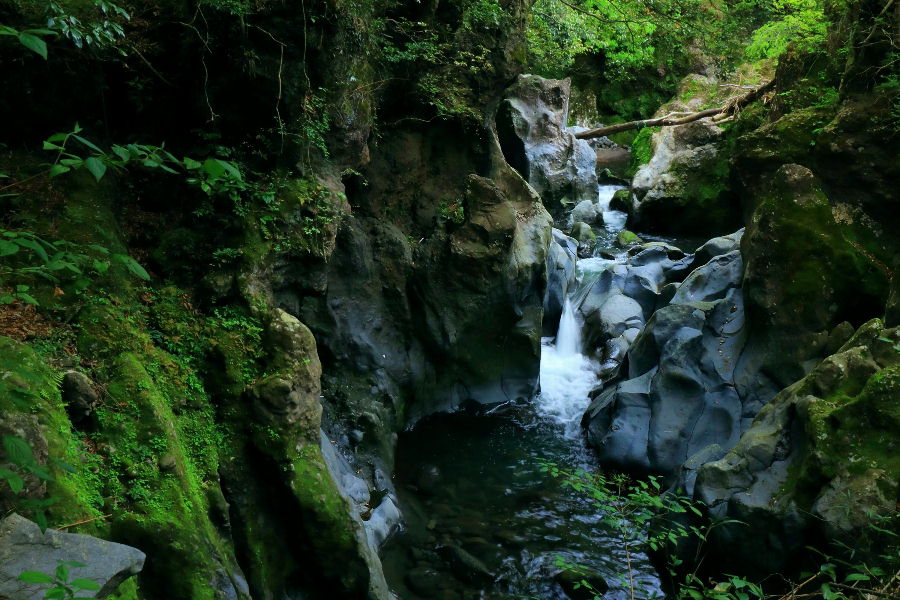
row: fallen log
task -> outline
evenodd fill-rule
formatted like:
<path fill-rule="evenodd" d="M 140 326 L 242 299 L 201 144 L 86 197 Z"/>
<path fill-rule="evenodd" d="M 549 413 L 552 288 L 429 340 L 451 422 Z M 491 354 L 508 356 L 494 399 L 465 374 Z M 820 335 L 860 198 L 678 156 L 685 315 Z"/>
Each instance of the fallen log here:
<path fill-rule="evenodd" d="M 646 127 L 665 126 L 676 126 L 692 122 L 706 117 L 717 116 L 722 119 L 734 114 L 742 107 L 757 100 L 773 88 L 775 83 L 774 79 L 739 96 L 732 97 L 723 106 L 704 110 L 692 113 L 685 116 L 677 116 L 685 113 L 673 113 L 659 118 L 634 121 L 592 129 L 575 134 L 576 139 L 591 139 L 634 129 L 642 129 Z"/>

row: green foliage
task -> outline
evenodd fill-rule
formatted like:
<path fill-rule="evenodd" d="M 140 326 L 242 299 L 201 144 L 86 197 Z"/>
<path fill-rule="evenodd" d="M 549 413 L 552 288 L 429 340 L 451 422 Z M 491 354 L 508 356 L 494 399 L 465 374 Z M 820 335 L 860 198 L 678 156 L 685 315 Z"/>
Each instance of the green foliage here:
<path fill-rule="evenodd" d="M 57 499 L 53 497 L 43 498 L 26 497 L 24 493 L 26 488 L 24 476 L 31 475 L 42 481 L 54 481 L 54 478 L 48 469 L 38 463 L 28 442 L 20 437 L 11 435 L 2 435 L 2 442 L 4 459 L 10 468 L 0 466 L 0 481 L 4 481 L 13 495 L 12 505 L 14 509 L 31 511 L 42 532 L 47 528 L 47 519 L 45 509 L 55 503 Z"/>
<path fill-rule="evenodd" d="M 210 157 L 201 161 L 188 157 L 179 159 L 163 147 L 141 144 L 113 145 L 108 153 L 81 135 L 82 129 L 77 123 L 71 132 L 54 134 L 44 142 L 44 150 L 57 152 L 49 171 L 52 177 L 80 169 L 87 170 L 99 182 L 110 169 L 124 169 L 131 166 L 161 170 L 169 174 L 182 175 L 187 183 L 201 190 L 212 202 L 203 204 L 194 211 L 195 216 L 211 216 L 215 211 L 215 199 L 229 200 L 231 213 L 255 222 L 264 240 L 275 242 L 273 248 L 279 251 L 299 250 L 317 252 L 324 250 L 325 228 L 337 219 L 333 195 L 325 187 L 307 179 L 293 179 L 290 173 L 256 177 L 254 181 L 248 180 L 238 163 L 217 157 Z M 327 154 L 323 139 L 329 122 L 325 119 L 310 125 L 311 141 Z M 134 274 L 140 266 L 132 261 L 125 264 Z M 81 156 L 84 149 L 91 154 L 87 157 Z M 72 144 L 80 146 L 78 151 L 71 149 Z M 317 104 L 320 110 L 325 105 Z"/>
<path fill-rule="evenodd" d="M 25 583 L 51 586 L 44 593 L 43 600 L 68 600 L 78 598 L 93 598 L 94 594 L 81 596 L 76 594 L 83 592 L 95 592 L 100 590 L 101 586 L 92 580 L 84 578 L 71 579 L 70 568 L 84 568 L 86 564 L 76 561 L 59 561 L 59 564 L 52 575 L 36 571 L 27 571 L 19 575 L 17 579 Z"/>
<path fill-rule="evenodd" d="M 606 58 L 609 71 L 605 76 L 625 76 L 628 70 L 652 64 L 655 56 L 654 35 L 660 24 L 654 13 L 646 10 L 643 4 L 636 2 L 613 2 L 609 0 L 583 0 L 572 3 L 555 0 L 539 0 L 532 6 L 532 19 L 526 33 L 530 60 L 535 72 L 558 76 L 572 67 L 577 56 L 589 53 L 601 54 Z"/>
<path fill-rule="evenodd" d="M 827 26 L 827 22 L 824 12 L 824 2 L 820 0 L 773 0 L 769 10 L 770 20 L 754 31 L 745 53 L 752 59 L 767 58 L 776 58 L 785 53 L 792 43 L 798 52 L 809 52 L 817 49 L 824 43 Z"/>
<path fill-rule="evenodd" d="M 450 202 L 443 200 L 439 204 L 437 213 L 440 220 L 458 225 L 464 223 L 465 219 L 465 214 L 464 205 L 462 200 L 458 200 Z"/>
<path fill-rule="evenodd" d="M 660 127 L 643 127 L 638 133 L 632 142 L 631 147 L 631 160 L 629 168 L 632 175 L 642 165 L 649 163 L 653 155 L 651 141 L 653 134 L 659 131 Z"/>
<path fill-rule="evenodd" d="M 129 13 L 117 5 L 107 0 L 92 0 L 92 13 L 87 15 L 83 7 L 70 1 L 58 0 L 50 0 L 38 10 L 43 12 L 46 19 L 46 27 L 24 29 L 20 31 L 12 27 L 0 24 L 0 36 L 15 36 L 23 46 L 36 53 L 46 60 L 48 56 L 48 49 L 45 37 L 59 35 L 69 40 L 79 49 L 90 47 L 98 49 L 113 47 L 122 55 L 126 55 L 125 50 L 116 44 L 125 36 L 122 24 L 130 19 Z"/>
<path fill-rule="evenodd" d="M 423 103 L 433 108 L 438 118 L 447 119 L 459 117 L 471 119 L 481 119 L 481 108 L 474 105 L 473 92 L 468 78 L 493 72 L 489 47 L 472 39 L 464 44 L 450 35 L 448 30 L 423 21 L 401 18 L 384 20 L 378 39 L 381 60 L 393 70 L 405 74 L 412 83 L 414 92 Z M 463 4 L 462 27 L 477 39 L 477 33 L 502 27 L 508 19 L 496 0 L 474 0 Z"/>
<path fill-rule="evenodd" d="M 0 24 L 0 36 L 7 36 L 16 37 L 21 45 L 34 52 L 46 60 L 48 57 L 48 50 L 46 42 L 42 38 L 49 35 L 55 35 L 56 32 L 43 28 L 29 29 L 19 31 L 12 27 Z"/>
<path fill-rule="evenodd" d="M 30 232 L 0 230 L 0 285 L 0 305 L 20 301 L 28 304 L 39 305 L 38 301 L 31 293 L 31 286 L 20 282 L 27 281 L 44 280 L 56 286 L 65 286 L 69 293 L 80 294 L 86 290 L 96 278 L 106 273 L 112 264 L 120 264 L 132 275 L 143 280 L 150 280 L 149 275 L 143 267 L 128 255 L 109 252 L 105 247 L 97 245 L 83 245 L 61 240 L 50 242 Z M 12 285 L 11 291 L 3 292 L 3 285 Z"/>
<path fill-rule="evenodd" d="M 258 1 L 250 0 L 199 0 L 200 7 L 208 7 L 234 16 L 243 17 L 253 13 L 257 7 Z"/>
<path fill-rule="evenodd" d="M 711 583 L 698 576 L 697 571 L 702 560 L 680 581 L 675 581 L 676 567 L 683 566 L 683 561 L 676 556 L 676 544 L 688 538 L 698 541 L 698 560 L 712 528 L 726 524 L 741 524 L 736 521 L 720 521 L 700 526 L 690 523 L 703 521 L 703 505 L 679 494 L 662 491 L 658 478 L 651 476 L 645 481 L 631 479 L 622 473 L 610 476 L 563 469 L 552 463 L 544 463 L 542 470 L 562 479 L 564 485 L 590 498 L 600 512 L 602 521 L 614 533 L 625 552 L 627 570 L 619 576 L 632 599 L 645 593 L 633 578 L 632 557 L 636 551 L 654 552 L 666 559 L 675 589 L 673 597 L 679 600 L 760 600 L 775 597 L 765 592 L 762 585 L 737 574 L 725 574 L 723 580 Z M 853 547 L 837 543 L 840 556 L 809 548 L 812 553 L 820 555 L 822 561 L 814 573 L 800 573 L 800 581 L 795 583 L 782 576 L 791 591 L 785 597 L 819 597 L 829 600 L 864 600 L 873 597 L 889 597 L 899 589 L 895 575 L 900 567 L 900 535 L 896 527 L 900 511 L 884 516 L 871 513 L 869 523 Z M 585 567 L 569 563 L 560 556 L 556 563 L 581 578 L 578 585 L 599 598 L 602 594 L 591 586 L 588 580 L 590 573 Z"/>
<path fill-rule="evenodd" d="M 53 478 L 47 469 L 38 464 L 34 458 L 32 449 L 28 443 L 20 437 L 11 435 L 2 435 L 2 444 L 6 459 L 14 469 L 0 468 L 0 479 L 5 480 L 11 491 L 15 494 L 19 494 L 24 490 L 25 484 L 21 474 L 26 473 L 34 475 L 40 479 L 50 482 Z"/>
<path fill-rule="evenodd" d="M 679 516 L 692 513 L 698 517 L 703 514 L 688 497 L 672 493 L 663 493 L 659 478 L 651 476 L 646 480 L 633 480 L 623 474 L 606 475 L 586 472 L 580 469 L 573 471 L 563 469 L 552 463 L 545 463 L 541 469 L 555 478 L 562 478 L 563 485 L 591 499 L 599 512 L 603 523 L 611 530 L 625 552 L 626 562 L 626 572 L 620 575 L 624 587 L 629 590 L 632 598 L 640 591 L 641 584 L 634 579 L 633 558 L 636 552 L 647 551 L 663 552 L 672 550 L 679 540 L 692 535 L 703 537 L 704 533 L 698 528 L 675 519 Z"/>
<path fill-rule="evenodd" d="M 508 18 L 498 0 L 471 0 L 464 6 L 463 26 L 469 29 L 487 29 L 504 27 L 508 25 Z"/>
<path fill-rule="evenodd" d="M 330 128 L 331 122 L 328 110 L 328 103 L 327 98 L 328 90 L 324 88 L 319 88 L 315 91 L 309 91 L 305 96 L 301 107 L 302 113 L 298 121 L 299 136 L 305 144 L 307 151 L 306 159 L 308 163 L 311 158 L 308 152 L 313 148 L 317 148 L 325 159 L 329 158 L 329 153 L 326 141 L 326 136 Z M 282 123 L 278 123 L 282 134 L 288 133 L 284 128 Z"/>
<path fill-rule="evenodd" d="M 117 5 L 107 0 L 93 0 L 94 12 L 90 21 L 85 21 L 76 16 L 61 0 L 50 0 L 47 4 L 48 19 L 47 26 L 71 41 L 79 49 L 87 47 L 101 48 L 114 47 L 120 39 L 125 37 L 125 33 L 121 23 L 130 20 L 129 13 Z M 116 47 L 117 51 L 123 56 L 127 54 L 121 47 Z"/>

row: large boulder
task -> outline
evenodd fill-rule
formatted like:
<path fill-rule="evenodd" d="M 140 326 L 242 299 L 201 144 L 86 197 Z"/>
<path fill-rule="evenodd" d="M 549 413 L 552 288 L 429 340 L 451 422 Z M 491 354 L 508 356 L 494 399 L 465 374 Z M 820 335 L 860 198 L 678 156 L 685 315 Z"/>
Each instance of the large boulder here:
<path fill-rule="evenodd" d="M 533 75 L 521 75 L 507 91 L 498 111 L 496 120 L 498 137 L 507 162 L 518 171 L 541 196 L 546 206 L 554 212 L 567 204 L 577 204 L 584 200 L 597 201 L 596 153 L 586 141 L 576 139 L 567 127 L 571 81 L 546 79 Z"/>
<path fill-rule="evenodd" d="M 547 286 L 544 300 L 543 333 L 547 336 L 555 335 L 563 309 L 570 285 L 574 279 L 577 259 L 578 241 L 555 228 L 552 231 L 552 238 L 547 254 Z"/>
<path fill-rule="evenodd" d="M 584 420 L 590 444 L 598 450 L 601 460 L 618 468 L 665 474 L 691 491 L 699 464 L 720 457 L 737 442 L 743 429 L 744 408 L 735 388 L 733 377 L 734 365 L 744 343 L 741 252 L 735 250 L 711 260 L 693 271 L 675 288 L 668 305 L 655 310 L 628 350 L 625 380 L 610 385 L 591 403 Z M 632 290 L 643 289 L 645 294 L 636 296 L 650 302 L 656 279 L 645 275 L 633 280 Z"/>
<path fill-rule="evenodd" d="M 883 314 L 888 290 L 888 273 L 869 247 L 872 235 L 865 219 L 856 220 L 829 201 L 817 177 L 807 168 L 793 163 L 779 168 L 757 196 L 755 208 L 742 241 L 742 250 L 746 262 L 745 287 L 750 335 L 747 347 L 737 365 L 735 380 L 739 392 L 754 414 L 779 391 L 804 376 L 818 361 L 838 347 L 846 338 L 838 339 L 841 329 L 834 329 L 845 320 L 855 325 Z"/>
<path fill-rule="evenodd" d="M 464 208 L 464 222 L 429 228 L 427 235 L 416 237 L 405 234 L 401 226 L 416 227 L 401 221 L 395 224 L 367 214 L 367 208 L 345 222 L 339 235 L 338 248 L 327 266 L 327 291 L 324 297 L 306 296 L 299 310 L 331 357 L 353 375 L 361 395 L 358 403 L 342 401 L 340 409 L 349 421 L 368 420 L 380 423 L 369 439 L 388 439 L 396 421 L 411 422 L 434 411 L 452 408 L 467 400 L 491 404 L 529 396 L 536 390 L 539 369 L 541 324 L 546 284 L 547 255 L 551 234 L 551 220 L 534 191 L 503 160 L 498 146 L 492 146 L 493 166 L 490 178 L 470 173 L 444 186 L 460 185 L 458 200 Z M 433 166 L 416 161 L 403 167 L 417 169 L 422 178 Z M 373 181 L 367 193 L 377 193 L 387 182 Z M 371 403 L 372 394 L 384 401 Z M 463 159 L 455 154 L 453 161 L 462 163 Z"/>
<path fill-rule="evenodd" d="M 69 580 L 82 579 L 90 580 L 99 586 L 99 591 L 84 590 L 77 597 L 90 598 L 105 598 L 117 590 L 120 584 L 142 570 L 145 558 L 144 553 L 135 548 L 121 544 L 109 542 L 89 535 L 66 533 L 49 529 L 44 532 L 32 522 L 14 513 L 0 521 L 0 597 L 10 600 L 36 600 L 43 598 L 50 585 L 21 582 L 18 578 L 25 571 L 36 571 L 53 577 L 60 562 L 73 561 L 85 565 L 81 567 L 69 566 Z"/>
<path fill-rule="evenodd" d="M 900 341 L 900 328 L 885 329 L 880 319 L 864 324 L 843 347 L 823 361 L 804 378 L 782 391 L 759 414 L 741 440 L 724 458 L 701 467 L 695 491 L 716 517 L 736 519 L 742 522 L 713 530 L 714 549 L 709 556 L 719 556 L 722 563 L 739 563 L 760 573 L 776 572 L 803 546 L 819 536 L 850 542 L 871 523 L 872 514 L 892 512 L 900 496 L 900 466 L 895 449 L 900 446 L 900 416 L 896 400 L 900 397 L 900 354 L 895 347 Z"/>
<path fill-rule="evenodd" d="M 706 118 L 683 125 L 663 128 L 653 134 L 650 142 L 651 156 L 649 162 L 639 167 L 633 179 L 632 187 L 637 203 L 634 215 L 634 223 L 640 230 L 672 233 L 715 234 L 738 228 L 740 220 L 740 209 L 736 195 L 731 192 L 729 155 L 725 147 L 723 130 L 710 119 Z M 705 89 L 716 84 L 699 75 L 691 75 L 680 84 L 678 97 L 688 97 L 684 103 L 677 99 L 661 107 L 654 116 L 660 117 L 674 111 L 693 111 Z"/>
<path fill-rule="evenodd" d="M 664 303 L 661 299 L 663 288 L 670 283 L 680 281 L 689 271 L 690 261 L 681 252 L 662 245 L 653 244 L 638 249 L 637 253 L 620 261 L 607 261 L 596 266 L 588 265 L 582 269 L 594 268 L 594 272 L 586 272 L 581 275 L 583 285 L 589 286 L 584 299 L 579 306 L 579 318 L 584 324 L 584 339 L 586 347 L 591 348 L 600 346 L 632 329 L 631 339 L 647 321 L 656 309 Z"/>
<path fill-rule="evenodd" d="M 270 374 L 254 383 L 249 393 L 254 402 L 256 416 L 264 426 L 275 430 L 291 444 L 300 441 L 318 441 L 322 410 L 320 399 L 321 389 L 321 366 L 312 332 L 295 317 L 280 309 L 275 309 L 272 313 L 266 331 L 266 340 L 272 356 L 269 367 Z"/>

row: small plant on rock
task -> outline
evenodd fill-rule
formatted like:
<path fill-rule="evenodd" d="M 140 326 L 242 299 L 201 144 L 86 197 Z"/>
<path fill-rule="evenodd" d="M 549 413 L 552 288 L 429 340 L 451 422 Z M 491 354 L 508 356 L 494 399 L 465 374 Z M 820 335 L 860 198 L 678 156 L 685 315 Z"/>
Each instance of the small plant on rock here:
<path fill-rule="evenodd" d="M 44 600 L 66 600 L 78 598 L 93 598 L 95 594 L 87 595 L 77 595 L 83 592 L 95 592 L 100 590 L 101 586 L 91 579 L 81 578 L 71 579 L 69 568 L 84 568 L 86 564 L 75 561 L 61 561 L 52 575 L 37 571 L 26 571 L 18 576 L 18 580 L 26 583 L 46 585 L 50 586 L 43 595 Z"/>

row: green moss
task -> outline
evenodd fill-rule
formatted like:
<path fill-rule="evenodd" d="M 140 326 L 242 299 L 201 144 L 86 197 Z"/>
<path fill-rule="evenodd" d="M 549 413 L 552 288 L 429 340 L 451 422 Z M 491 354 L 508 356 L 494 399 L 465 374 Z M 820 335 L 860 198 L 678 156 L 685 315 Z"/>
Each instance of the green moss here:
<path fill-rule="evenodd" d="M 151 557 L 141 578 L 142 590 L 164 592 L 173 598 L 212 598 L 211 583 L 223 567 L 228 571 L 233 561 L 229 544 L 210 521 L 210 497 L 220 495 L 218 480 L 219 454 L 224 445 L 224 433 L 216 422 L 216 414 L 201 374 L 213 349 L 205 337 L 211 319 L 227 330 L 219 321 L 199 314 L 192 306 L 189 295 L 173 286 L 144 294 L 142 304 L 122 300 L 94 302 L 81 313 L 78 341 L 80 350 L 98 365 L 94 376 L 105 388 L 104 401 L 96 412 L 99 427 L 89 438 L 104 461 L 100 473 L 105 501 L 104 511 L 115 513 L 110 524 L 112 539 L 137 546 Z"/>
<path fill-rule="evenodd" d="M 39 422 L 48 447 L 48 454 L 52 459 L 48 465 L 54 479 L 48 483 L 47 497 L 54 502 L 46 509 L 50 527 L 68 525 L 89 521 L 69 530 L 107 538 L 111 538 L 109 523 L 103 519 L 103 484 L 101 474 L 106 467 L 91 447 L 83 442 L 82 435 L 74 429 L 68 417 L 59 392 L 59 373 L 54 372 L 31 347 L 0 336 L 0 413 L 7 415 L 18 413 L 32 414 Z M 123 584 L 115 598 L 122 600 L 137 600 L 137 583 L 132 579 Z M 29 517 L 30 510 L 17 509 Z"/>
<path fill-rule="evenodd" d="M 792 467 L 782 493 L 792 498 L 805 510 L 810 510 L 823 490 L 834 484 L 844 490 L 868 487 L 873 480 L 881 486 L 889 501 L 894 503 L 900 481 L 900 457 L 894 449 L 900 445 L 900 408 L 896 405 L 900 394 L 900 354 L 887 355 L 888 365 L 880 369 L 869 352 L 883 328 L 877 318 L 860 328 L 839 353 L 821 363 L 808 377 L 789 388 L 789 397 L 795 397 L 808 442 L 800 458 Z M 856 512 L 863 515 L 867 507 L 862 506 Z"/>
<path fill-rule="evenodd" d="M 651 140 L 654 133 L 661 129 L 658 127 L 648 127 L 640 130 L 631 143 L 631 161 L 627 175 L 631 178 L 641 165 L 649 163 L 653 155 L 651 144 Z"/>
<path fill-rule="evenodd" d="M 845 468 L 849 473 L 859 475 L 871 469 L 879 469 L 896 482 L 900 482 L 900 455 L 893 451 L 900 443 L 900 412 L 895 405 L 900 393 L 900 364 L 883 369 L 873 375 L 861 386 L 855 381 L 846 382 L 834 393 L 816 404 L 810 415 L 809 431 L 816 443 L 822 470 L 831 475 Z M 860 389 L 853 395 L 854 388 Z"/>
<path fill-rule="evenodd" d="M 621 230 L 617 235 L 616 240 L 617 244 L 623 247 L 627 246 L 632 243 L 636 243 L 641 241 L 638 235 L 628 230 Z"/>
<path fill-rule="evenodd" d="M 778 239 L 780 259 L 791 265 L 791 279 L 784 284 L 785 303 L 808 311 L 816 308 L 816 303 L 810 303 L 809 298 L 818 296 L 825 286 L 849 296 L 859 297 L 883 298 L 887 296 L 888 286 L 887 275 L 879 266 L 877 256 L 860 247 L 856 239 L 872 238 L 855 225 L 840 224 L 835 221 L 829 201 L 820 188 L 798 189 L 789 181 L 780 181 L 756 209 L 755 219 L 770 222 L 767 226 Z M 834 272 L 833 265 L 841 265 L 839 272 Z"/>
<path fill-rule="evenodd" d="M 308 444 L 299 451 L 291 461 L 291 488 L 304 514 L 304 520 L 311 534 L 311 541 L 318 552 L 326 552 L 331 555 L 353 559 L 353 563 L 344 563 L 331 570 L 331 575 L 339 578 L 343 585 L 350 589 L 364 589 L 368 578 L 366 567 L 359 560 L 357 548 L 355 525 L 350 516 L 350 507 L 347 501 L 340 493 L 329 472 L 318 445 Z"/>
<path fill-rule="evenodd" d="M 737 153 L 741 159 L 751 161 L 783 164 L 792 162 L 809 166 L 810 153 L 815 145 L 818 135 L 833 116 L 834 109 L 830 108 L 815 107 L 792 112 L 741 137 L 736 146 Z M 751 113 L 748 117 L 760 118 Z"/>

